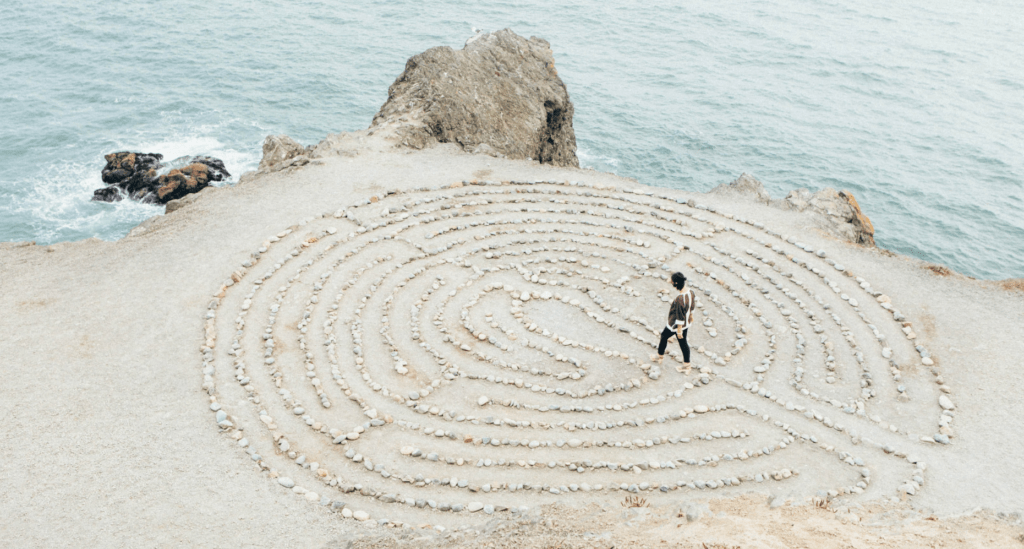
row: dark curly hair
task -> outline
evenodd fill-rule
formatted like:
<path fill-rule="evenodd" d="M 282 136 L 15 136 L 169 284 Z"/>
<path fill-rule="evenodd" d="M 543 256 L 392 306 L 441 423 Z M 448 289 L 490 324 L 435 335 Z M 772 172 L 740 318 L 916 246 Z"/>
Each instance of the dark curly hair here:
<path fill-rule="evenodd" d="M 673 286 L 678 290 L 682 290 L 685 285 L 686 281 L 686 277 L 680 272 L 675 272 L 671 277 L 671 281 Z"/>

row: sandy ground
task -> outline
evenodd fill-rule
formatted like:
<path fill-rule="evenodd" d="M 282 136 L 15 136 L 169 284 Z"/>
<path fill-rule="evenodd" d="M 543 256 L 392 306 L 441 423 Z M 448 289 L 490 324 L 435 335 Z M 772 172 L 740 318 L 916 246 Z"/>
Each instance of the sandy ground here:
<path fill-rule="evenodd" d="M 392 151 L 382 143 L 345 137 L 338 156 L 287 171 L 261 176 L 236 187 L 206 190 L 194 204 L 147 222 L 122 241 L 0 247 L 0 493 L 0 547 L 345 546 L 358 535 L 391 535 L 373 520 L 444 526 L 448 533 L 492 519 L 510 525 L 537 517 L 556 521 L 551 528 L 540 523 L 521 530 L 537 546 L 592 546 L 568 531 L 609 532 L 617 547 L 668 544 L 715 547 L 971 547 L 1020 545 L 1020 513 L 1024 508 L 1023 441 L 1016 431 L 1024 412 L 1019 382 L 1024 330 L 1024 294 L 995 284 L 937 272 L 918 261 L 830 240 L 801 215 L 717 197 L 673 193 L 764 224 L 784 235 L 794 235 L 871 282 L 871 288 L 891 297 L 918 335 L 914 343 L 902 340 L 898 324 L 880 324 L 881 308 L 869 310 L 906 368 L 899 383 L 877 374 L 879 423 L 853 416 L 842 433 L 725 382 L 727 377 L 750 383 L 754 373 L 733 363 L 698 393 L 710 404 L 730 400 L 759 415 L 729 421 L 760 445 L 770 443 L 777 418 L 830 445 L 865 457 L 872 479 L 865 493 L 830 495 L 832 509 L 853 509 L 860 523 L 808 503 L 831 487 L 852 486 L 859 476 L 814 445 L 799 443 L 764 460 L 766 473 L 788 467 L 801 472 L 789 482 L 748 483 L 713 491 L 685 489 L 640 494 L 656 506 L 636 517 L 622 517 L 623 491 L 483 494 L 427 485 L 421 496 L 529 507 L 525 515 L 442 513 L 318 487 L 322 495 L 369 513 L 371 521 L 357 522 L 282 487 L 276 480 L 285 474 L 312 490 L 312 473 L 294 465 L 269 437 L 281 435 L 329 463 L 332 477 L 360 480 L 359 466 L 332 450 L 332 442 L 278 409 L 279 428 L 268 432 L 230 369 L 217 366 L 217 399 L 245 431 L 218 430 L 203 383 L 204 323 L 212 295 L 268 238 L 291 226 L 295 230 L 266 254 L 273 262 L 308 234 L 336 227 L 342 235 L 373 215 L 354 220 L 318 217 L 387 190 L 447 186 L 462 179 L 570 181 L 634 189 L 636 183 L 606 174 L 467 155 L 444 146 L 420 152 Z M 371 429 L 350 447 L 382 451 L 381 464 L 402 467 L 401 446 L 431 446 L 423 434 L 397 423 Z M 224 296 L 216 322 L 216 360 L 228 362 L 233 318 L 245 299 L 242 281 Z M 948 445 L 920 441 L 935 434 L 940 410 L 934 372 L 939 372 L 956 407 Z M 289 387 L 346 432 L 365 419 L 358 407 L 321 410 L 309 385 L 294 381 Z M 483 391 L 496 401 L 516 392 L 481 380 L 464 394 L 439 392 L 457 408 L 471 409 Z M 259 295 L 241 349 L 253 356 L 262 348 L 256 337 L 276 286 Z M 282 329 L 292 343 L 308 292 L 282 301 Z M 414 391 L 416 380 L 396 377 L 382 346 L 368 368 L 395 387 Z M 454 472 L 474 484 L 513 482 L 521 471 L 490 473 L 465 467 Z M 561 486 L 600 473 L 528 470 L 542 485 Z M 661 446 L 645 450 L 593 449 L 597 460 L 637 461 L 636 454 L 660 457 Z M 714 515 L 690 524 L 674 515 L 679 506 L 708 500 Z M 530 318 L 555 327 L 563 311 L 549 303 L 525 309 Z M 420 417 L 362 385 L 360 394 L 410 421 Z M 508 537 L 486 531 L 449 542 L 508 546 Z M 238 446 L 236 432 L 262 444 L 263 470 Z M 282 407 L 271 378 L 250 373 L 260 395 Z M 922 468 L 924 481 L 914 496 L 900 496 L 900 488 Z M 727 231 L 719 238 L 739 254 L 750 243 Z M 537 461 L 565 459 L 567 450 L 539 448 Z M 936 366 L 920 366 L 913 344 L 928 348 Z M 398 244 L 383 241 L 366 253 L 399 254 Z M 445 466 L 415 461 L 426 476 L 441 476 Z M 768 352 L 767 339 L 751 335 L 750 353 Z M 666 304 L 653 300 L 648 314 L 657 327 Z M 682 383 L 672 364 L 667 360 L 662 382 Z M 489 455 L 470 443 L 460 455 L 476 460 Z M 860 343 L 872 337 L 864 322 L 850 330 Z M 365 332 L 377 334 L 381 319 L 367 312 Z M 611 374 L 612 362 L 598 359 L 593 368 L 597 375 Z M 526 438 L 569 439 L 570 433 L 531 433 Z M 910 387 L 911 402 L 897 401 L 896 384 Z M 730 320 L 707 301 L 719 330 Z M 307 289 L 320 271 L 310 270 L 296 284 Z M 656 436 L 657 424 L 638 428 L 640 438 Z M 385 267 L 369 267 L 360 291 Z M 756 472 L 740 463 L 729 474 L 738 477 Z M 299 356 L 295 345 L 281 345 L 281 357 Z M 660 287 L 642 279 L 636 284 L 651 295 Z M 547 415 L 523 411 L 519 417 L 540 422 Z M 841 342 L 840 330 L 828 325 L 824 335 Z M 723 353 L 719 340 L 693 339 Z M 325 305 L 313 313 L 318 324 L 328 318 Z M 771 390 L 788 391 L 786 373 Z M 482 328 L 486 319 L 475 311 L 469 321 Z M 318 347 L 315 359 L 322 369 L 328 355 Z M 354 386 L 364 383 L 354 371 L 344 376 Z M 736 286 L 741 280 L 721 271 L 720 278 Z M 487 426 L 473 426 L 467 434 L 486 435 Z M 765 498 L 790 502 L 770 510 Z M 693 425 L 719 428 L 702 416 Z M 602 482 L 628 482 L 624 472 Z M 328 250 L 326 237 L 309 251 Z M 852 294 L 857 283 L 838 278 Z M 708 267 L 698 256 L 684 261 Z M 645 382 L 641 392 L 664 385 Z M 369 299 L 383 307 L 383 294 Z M 713 367 L 706 356 L 694 363 Z M 703 467 L 694 478 L 710 478 Z M 504 425 L 497 436 L 515 431 Z"/>
<path fill-rule="evenodd" d="M 441 534 L 423 530 L 399 531 L 394 533 L 362 535 L 354 539 L 329 543 L 328 547 L 370 548 L 375 547 L 598 548 L 680 547 L 698 549 L 812 549 L 1017 547 L 1023 544 L 1020 524 L 988 512 L 942 519 L 899 506 L 892 508 L 877 505 L 855 508 L 825 509 L 807 506 L 770 509 L 761 497 L 741 496 L 732 499 L 715 501 L 700 506 L 700 517 L 692 521 L 687 519 L 685 511 L 674 507 L 642 508 L 603 507 L 591 505 L 580 508 L 552 507 L 541 510 L 536 515 L 515 520 L 494 520 L 465 532 Z"/>

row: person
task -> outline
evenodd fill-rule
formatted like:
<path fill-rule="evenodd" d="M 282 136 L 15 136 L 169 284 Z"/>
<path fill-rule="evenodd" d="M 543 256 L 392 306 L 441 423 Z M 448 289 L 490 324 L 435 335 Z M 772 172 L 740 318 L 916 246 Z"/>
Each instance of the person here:
<path fill-rule="evenodd" d="M 683 356 L 684 363 L 682 368 L 677 366 L 677 370 L 689 374 L 691 370 L 690 357 L 690 350 L 687 340 L 688 328 L 693 324 L 693 311 L 695 304 L 695 296 L 691 289 L 686 285 L 686 277 L 680 272 L 676 272 L 670 278 L 670 283 L 679 293 L 672 303 L 670 307 L 667 325 L 662 332 L 657 355 L 652 355 L 652 361 L 659 364 L 663 361 L 668 341 L 674 334 L 679 343 Z"/>

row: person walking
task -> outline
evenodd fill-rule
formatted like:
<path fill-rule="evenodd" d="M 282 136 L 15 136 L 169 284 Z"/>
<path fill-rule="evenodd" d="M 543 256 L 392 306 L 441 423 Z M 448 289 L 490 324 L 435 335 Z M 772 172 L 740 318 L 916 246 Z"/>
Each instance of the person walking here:
<path fill-rule="evenodd" d="M 662 332 L 657 355 L 652 355 L 651 360 L 656 363 L 661 364 L 663 360 L 668 341 L 673 335 L 677 337 L 683 356 L 684 362 L 683 367 L 677 367 L 677 371 L 689 374 L 691 370 L 690 357 L 690 350 L 687 340 L 688 328 L 693 324 L 693 310 L 695 306 L 695 296 L 691 289 L 686 285 L 686 277 L 680 272 L 676 272 L 670 278 L 670 283 L 679 293 L 670 306 L 667 325 Z"/>

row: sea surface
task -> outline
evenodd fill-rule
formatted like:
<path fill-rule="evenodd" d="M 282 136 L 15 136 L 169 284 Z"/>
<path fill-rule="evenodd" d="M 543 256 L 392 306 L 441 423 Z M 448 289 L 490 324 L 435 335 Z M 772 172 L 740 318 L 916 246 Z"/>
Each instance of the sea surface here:
<path fill-rule="evenodd" d="M 797 187 L 850 189 L 875 224 L 878 245 L 980 278 L 1024 277 L 1024 4 L 1018 0 L 847 0 L 692 1 L 667 3 L 608 0 L 585 2 L 516 1 L 362 2 L 216 0 L 149 2 L 4 0 L 0 10 L 0 240 L 50 243 L 88 238 L 117 239 L 163 207 L 129 203 L 90 203 L 107 152 L 126 150 L 163 153 L 167 159 L 200 153 L 220 157 L 235 176 L 258 166 L 264 135 L 282 133 L 310 145 L 329 133 L 366 128 L 410 56 L 439 44 L 460 48 L 476 29 L 490 31 L 508 27 L 522 35 L 543 37 L 553 45 L 557 67 L 575 105 L 574 122 L 582 165 L 631 177 L 650 185 L 704 192 L 745 172 L 759 178 L 776 198 Z"/>

